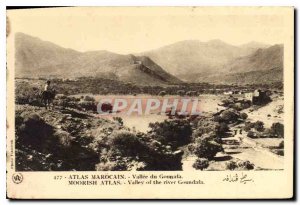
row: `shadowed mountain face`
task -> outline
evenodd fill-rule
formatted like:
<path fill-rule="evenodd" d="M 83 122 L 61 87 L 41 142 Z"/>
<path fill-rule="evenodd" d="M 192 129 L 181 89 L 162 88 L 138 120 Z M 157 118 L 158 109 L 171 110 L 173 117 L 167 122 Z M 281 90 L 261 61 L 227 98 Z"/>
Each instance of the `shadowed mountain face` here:
<path fill-rule="evenodd" d="M 275 45 L 268 48 L 263 49 L 259 49 L 250 55 L 243 57 L 235 59 L 233 61 L 226 65 L 225 70 L 229 70 L 229 72 L 235 72 L 235 73 L 239 72 L 260 71 L 264 71 L 269 70 L 275 68 L 283 69 L 283 45 Z"/>
<path fill-rule="evenodd" d="M 250 55 L 234 59 L 231 62 L 224 66 L 224 70 L 225 72 L 207 76 L 203 77 L 200 76 L 197 80 L 202 82 L 206 82 L 217 83 L 217 82 L 226 84 L 231 83 L 243 84 L 260 83 L 269 83 L 281 81 L 283 80 L 283 45 L 275 45 L 270 47 L 262 49 L 257 50 Z"/>
<path fill-rule="evenodd" d="M 268 83 L 282 81 L 283 65 L 283 45 L 276 45 L 272 46 L 256 42 L 251 42 L 243 45 L 237 46 L 230 45 L 219 40 L 213 40 L 208 42 L 192 41 L 183 41 L 151 51 L 143 53 L 143 54 L 148 56 L 170 73 L 183 80 L 189 82 L 205 82 L 219 84 L 229 84 L 236 83 L 240 84 L 255 83 L 261 83 L 255 79 L 261 79 L 261 82 Z"/>
<path fill-rule="evenodd" d="M 235 58 L 248 55 L 258 49 L 258 48 L 266 46 L 262 44 L 254 42 L 240 46 L 234 46 L 226 43 L 219 40 L 212 40 L 207 42 L 203 42 L 196 40 L 189 40 L 187 41 L 183 41 L 154 50 L 147 52 L 142 53 L 148 56 L 161 66 L 168 72 L 180 78 L 184 79 L 188 79 L 188 76 L 199 75 L 199 74 L 204 75 L 211 74 L 222 71 L 224 66 Z"/>
<path fill-rule="evenodd" d="M 145 56 L 124 55 L 116 54 L 111 52 L 105 51 L 79 52 L 71 49 L 66 49 L 49 42 L 43 41 L 39 39 L 22 33 L 18 33 L 15 40 L 16 50 L 16 77 L 47 77 L 51 76 L 71 78 L 72 77 L 92 76 L 99 77 L 107 77 L 117 79 L 122 81 L 145 85 L 170 84 L 181 83 L 181 81 L 166 72 L 159 66 L 149 58 Z"/>

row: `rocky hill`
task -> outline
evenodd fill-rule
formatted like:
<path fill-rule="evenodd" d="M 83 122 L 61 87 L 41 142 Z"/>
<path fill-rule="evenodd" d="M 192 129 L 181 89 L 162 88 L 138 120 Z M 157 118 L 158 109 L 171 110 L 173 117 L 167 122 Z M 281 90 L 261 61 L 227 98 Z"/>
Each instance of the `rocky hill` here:
<path fill-rule="evenodd" d="M 148 57 L 144 56 L 122 55 L 106 51 L 102 51 L 80 52 L 70 49 L 63 48 L 54 44 L 22 33 L 18 33 L 15 40 L 16 50 L 16 77 L 32 77 L 36 76 L 49 77 L 72 78 L 76 77 L 91 76 L 99 77 L 108 76 L 121 81 L 129 82 L 146 85 L 171 84 L 180 83 L 180 80 L 164 71 L 164 70 Z"/>
<path fill-rule="evenodd" d="M 212 40 L 207 42 L 203 42 L 196 40 L 188 40 L 179 42 L 154 50 L 142 53 L 144 55 L 148 56 L 161 66 L 168 72 L 183 80 L 187 80 L 196 76 L 203 75 L 213 74 L 213 73 L 222 71 L 224 66 L 235 58 L 248 55 L 257 49 L 266 45 L 254 42 L 240 46 L 234 46 L 226 43 L 220 40 Z"/>
<path fill-rule="evenodd" d="M 200 76 L 197 80 L 200 82 L 207 82 L 215 84 L 236 84 L 240 85 L 251 84 L 269 84 L 277 82 L 282 82 L 283 80 L 283 70 L 279 68 L 275 68 L 273 69 L 262 71 L 253 71 L 236 73 L 220 74 L 213 75 L 202 77 Z"/>
<path fill-rule="evenodd" d="M 256 50 L 255 52 L 247 56 L 241 57 L 233 60 L 224 67 L 223 72 L 212 75 L 206 76 L 198 76 L 197 81 L 202 82 L 218 83 L 227 84 L 244 84 L 263 83 L 267 84 L 269 83 L 278 82 L 283 80 L 283 45 L 275 45 L 270 47 Z"/>
<path fill-rule="evenodd" d="M 56 77 L 65 78 L 88 77 L 98 77 L 107 78 L 140 85 L 164 85 L 177 84 L 183 81 L 190 82 L 227 83 L 226 84 L 254 83 L 258 78 L 267 83 L 281 81 L 283 70 L 283 45 L 276 45 L 272 46 L 256 42 L 252 42 L 238 46 L 231 45 L 219 40 L 212 40 L 207 42 L 203 42 L 196 40 L 181 41 L 158 49 L 137 54 L 122 55 L 103 50 L 99 51 L 80 52 L 70 49 L 63 48 L 54 44 L 19 32 L 16 36 L 16 77 Z"/>
<path fill-rule="evenodd" d="M 270 47 L 256 50 L 255 52 L 247 56 L 235 59 L 231 62 L 225 66 L 228 71 L 232 73 L 244 72 L 257 71 L 264 71 L 276 68 L 281 69 L 283 69 L 283 45 L 275 45 Z"/>

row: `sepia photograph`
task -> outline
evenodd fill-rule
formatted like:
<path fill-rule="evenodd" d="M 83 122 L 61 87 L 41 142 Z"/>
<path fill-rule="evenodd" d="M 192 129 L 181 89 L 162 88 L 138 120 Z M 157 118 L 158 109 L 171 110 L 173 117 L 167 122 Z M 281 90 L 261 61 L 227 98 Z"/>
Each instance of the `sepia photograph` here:
<path fill-rule="evenodd" d="M 39 174 L 55 173 L 54 180 L 66 180 L 67 186 L 90 186 L 94 185 L 127 186 L 134 185 L 134 189 L 139 189 L 139 185 L 147 186 L 148 181 L 142 181 L 152 177 L 167 185 L 166 179 L 174 180 L 174 188 L 181 186 L 220 186 L 215 182 L 207 182 L 216 174 L 221 175 L 220 183 L 238 183 L 252 186 L 258 181 L 263 184 L 262 175 L 272 182 L 272 175 L 287 176 L 284 196 L 292 195 L 293 143 L 293 72 L 293 7 L 287 7 L 218 7 L 214 8 L 204 7 L 72 7 L 66 8 L 7 9 L 7 40 L 8 108 L 8 135 L 7 144 L 8 154 L 7 165 L 12 178 L 12 188 Z M 184 198 L 207 198 L 196 194 L 177 196 Z M 224 187 L 216 197 L 226 198 Z M 16 198 L 24 196 L 10 190 L 11 196 Z M 153 198 L 145 191 L 142 198 Z M 97 198 L 97 196 L 82 195 L 82 198 Z M 166 194 L 153 197 L 173 198 Z M 275 196 L 271 193 L 264 196 L 257 195 L 262 198 Z M 248 198 L 244 193 L 235 198 Z M 40 197 L 51 198 L 56 195 L 44 195 Z M 61 194 L 67 198 L 78 197 Z M 156 184 L 152 179 L 148 186 Z M 110 177 L 105 178 L 104 173 L 108 173 Z M 113 180 L 104 183 L 103 179 Z M 204 176 L 201 180 L 195 176 Z M 25 198 L 33 196 L 24 194 Z M 255 197 L 249 193 L 250 198 Z"/>

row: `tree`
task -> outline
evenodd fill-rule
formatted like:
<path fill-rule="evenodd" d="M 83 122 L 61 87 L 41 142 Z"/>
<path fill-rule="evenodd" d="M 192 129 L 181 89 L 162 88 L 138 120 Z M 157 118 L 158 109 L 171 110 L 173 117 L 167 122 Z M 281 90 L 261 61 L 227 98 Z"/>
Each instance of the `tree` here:
<path fill-rule="evenodd" d="M 157 140 L 164 144 L 170 144 L 175 148 L 179 146 L 185 145 L 190 142 L 192 133 L 192 128 L 188 120 L 166 120 L 162 122 L 151 123 L 149 124 L 150 130 L 149 134 L 150 133 L 151 133 L 155 136 Z"/>
<path fill-rule="evenodd" d="M 197 139 L 194 145 L 194 154 L 200 158 L 206 158 L 209 160 L 213 159 L 217 153 L 223 151 L 222 145 L 218 143 L 209 135 L 206 135 L 202 137 Z"/>
<path fill-rule="evenodd" d="M 243 120 L 246 120 L 248 117 L 249 116 L 245 113 L 241 113 L 240 116 Z"/>
<path fill-rule="evenodd" d="M 278 137 L 283 138 L 284 136 L 284 125 L 278 122 L 279 123 L 273 123 L 271 127 L 271 133 L 277 135 Z"/>
<path fill-rule="evenodd" d="M 229 129 L 229 128 L 227 124 L 223 122 L 219 123 L 216 127 L 216 130 L 217 134 L 222 135 L 223 135 L 230 130 Z"/>
<path fill-rule="evenodd" d="M 278 146 L 278 148 L 283 149 L 284 147 L 284 141 L 281 141 Z"/>
<path fill-rule="evenodd" d="M 205 158 L 198 158 L 193 165 L 194 168 L 198 170 L 202 170 L 206 169 L 209 165 L 209 160 Z"/>
<path fill-rule="evenodd" d="M 229 109 L 224 111 L 223 111 L 220 116 L 221 116 L 222 121 L 229 122 L 233 122 L 237 121 L 238 117 L 238 116 L 233 110 Z"/>
<path fill-rule="evenodd" d="M 256 121 L 254 125 L 254 127 L 257 131 L 261 132 L 264 131 L 264 123 L 261 121 Z"/>
<path fill-rule="evenodd" d="M 254 123 L 249 122 L 245 122 L 244 130 L 248 132 L 249 131 L 253 128 L 254 128 Z"/>
<path fill-rule="evenodd" d="M 252 138 L 256 138 L 256 135 L 253 131 L 249 131 L 247 134 L 248 137 Z"/>

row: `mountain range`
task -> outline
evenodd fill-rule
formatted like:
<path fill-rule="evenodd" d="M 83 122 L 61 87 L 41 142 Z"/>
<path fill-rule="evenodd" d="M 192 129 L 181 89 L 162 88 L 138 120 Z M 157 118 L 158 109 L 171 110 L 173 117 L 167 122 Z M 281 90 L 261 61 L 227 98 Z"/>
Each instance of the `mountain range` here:
<path fill-rule="evenodd" d="M 195 40 L 182 41 L 153 50 L 135 54 L 122 55 L 103 50 L 99 51 L 79 52 L 71 49 L 67 49 L 46 41 L 21 33 L 17 33 L 15 37 L 16 55 L 16 77 L 48 76 L 65 77 L 73 78 L 76 77 L 88 76 L 107 77 L 142 85 L 162 85 L 177 84 L 183 81 L 192 82 L 227 83 L 254 83 L 258 77 L 264 76 L 263 81 L 269 82 L 282 81 L 283 65 L 283 45 L 270 45 L 254 42 L 238 46 L 231 45 L 219 40 L 213 40 L 206 42 Z"/>
<path fill-rule="evenodd" d="M 63 48 L 52 43 L 21 33 L 17 33 L 15 39 L 16 55 L 15 53 L 16 62 L 15 66 L 16 72 L 16 77 L 56 77 L 65 78 L 88 77 L 92 76 L 97 77 L 107 77 L 122 81 L 136 83 L 134 84 L 149 85 L 176 84 L 183 82 L 165 71 L 148 57 L 146 56 L 122 55 L 103 50 L 99 51 L 80 52 L 70 49 Z"/>

